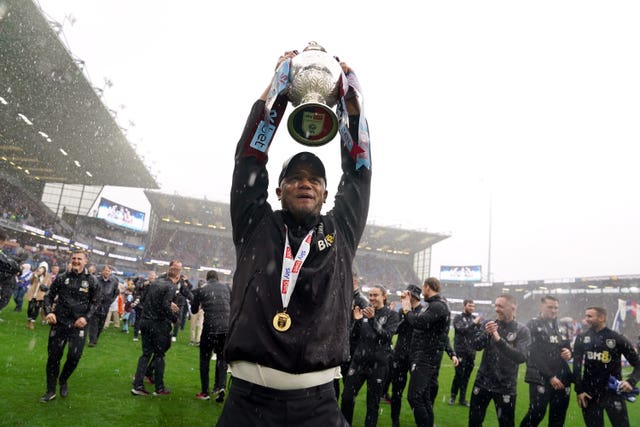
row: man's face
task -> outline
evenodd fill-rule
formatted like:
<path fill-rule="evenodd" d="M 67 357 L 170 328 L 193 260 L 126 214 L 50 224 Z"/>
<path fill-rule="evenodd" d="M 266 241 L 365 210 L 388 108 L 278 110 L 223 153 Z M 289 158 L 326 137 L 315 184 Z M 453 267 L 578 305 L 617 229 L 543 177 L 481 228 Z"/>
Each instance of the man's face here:
<path fill-rule="evenodd" d="M 84 269 L 87 263 L 87 259 L 85 254 L 83 253 L 73 253 L 71 257 L 71 259 L 70 263 L 72 271 L 76 272 L 77 273 L 81 273 Z"/>
<path fill-rule="evenodd" d="M 606 317 L 599 314 L 596 310 L 589 309 L 585 311 L 585 315 L 584 320 L 589 327 L 594 330 L 598 330 L 602 328 L 606 321 Z"/>
<path fill-rule="evenodd" d="M 510 321 L 514 318 L 515 306 L 505 298 L 500 297 L 496 299 L 494 306 L 494 311 L 496 312 L 498 320 L 505 321 Z"/>
<path fill-rule="evenodd" d="M 369 299 L 371 306 L 375 308 L 376 309 L 382 308 L 384 305 L 384 297 L 382 292 L 381 289 L 377 288 L 372 288 L 369 292 Z"/>
<path fill-rule="evenodd" d="M 109 278 L 112 272 L 112 270 L 107 266 L 105 266 L 102 271 L 101 273 L 103 278 L 106 280 Z"/>
<path fill-rule="evenodd" d="M 156 278 L 157 277 L 155 272 L 151 271 L 153 272 L 149 272 L 148 276 L 148 280 L 150 281 L 154 281 Z"/>
<path fill-rule="evenodd" d="M 467 303 L 464 307 L 464 311 L 468 314 L 472 314 L 475 309 L 475 304 L 473 303 Z"/>
<path fill-rule="evenodd" d="M 540 312 L 542 318 L 547 319 L 557 319 L 559 305 L 558 302 L 550 299 L 545 299 L 541 306 Z"/>
<path fill-rule="evenodd" d="M 291 171 L 287 177 L 282 180 L 280 187 L 276 189 L 276 194 L 281 201 L 282 209 L 288 211 L 297 219 L 303 219 L 309 216 L 319 214 L 328 194 L 326 188 L 324 179 L 316 174 L 308 165 L 302 164 L 297 166 Z"/>
<path fill-rule="evenodd" d="M 59 267 L 58 265 L 54 265 L 51 270 L 51 272 L 53 275 L 57 275 L 59 272 Z"/>

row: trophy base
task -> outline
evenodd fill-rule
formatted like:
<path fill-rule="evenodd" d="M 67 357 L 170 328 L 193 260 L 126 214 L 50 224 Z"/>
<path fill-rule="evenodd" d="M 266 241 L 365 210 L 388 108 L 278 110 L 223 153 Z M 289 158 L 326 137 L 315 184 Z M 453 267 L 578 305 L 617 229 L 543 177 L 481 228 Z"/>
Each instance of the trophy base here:
<path fill-rule="evenodd" d="M 288 130 L 293 139 L 304 145 L 314 147 L 321 146 L 329 142 L 336 136 L 338 129 L 338 118 L 335 112 L 324 104 L 311 102 L 300 105 L 293 110 L 288 119 Z"/>

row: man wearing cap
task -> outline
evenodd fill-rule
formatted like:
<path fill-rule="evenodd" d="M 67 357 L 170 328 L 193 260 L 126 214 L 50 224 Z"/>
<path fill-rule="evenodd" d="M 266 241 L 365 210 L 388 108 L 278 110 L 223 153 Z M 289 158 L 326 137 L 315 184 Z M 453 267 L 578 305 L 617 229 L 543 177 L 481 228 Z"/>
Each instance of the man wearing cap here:
<path fill-rule="evenodd" d="M 400 309 L 401 322 L 398 327 L 396 343 L 393 351 L 390 374 L 390 381 L 392 389 L 391 398 L 391 414 L 392 426 L 399 426 L 399 421 L 404 390 L 407 382 L 407 375 L 410 369 L 410 351 L 411 339 L 413 332 L 413 327 L 405 320 L 406 314 Z M 410 283 L 405 290 L 409 293 L 411 312 L 418 312 L 421 308 L 421 287 Z"/>
<path fill-rule="evenodd" d="M 466 392 L 468 383 L 475 364 L 476 351 L 473 347 L 473 340 L 482 320 L 482 316 L 475 316 L 473 313 L 475 309 L 474 301 L 469 299 L 463 299 L 463 311 L 454 317 L 453 324 L 455 332 L 454 339 L 454 348 L 460 363 L 455 369 L 455 373 L 451 388 L 449 405 L 454 405 L 459 392 L 459 404 L 465 406 L 469 406 L 466 396 Z"/>
<path fill-rule="evenodd" d="M 361 111 L 355 102 L 347 102 L 349 127 L 341 135 L 341 145 L 342 173 L 332 210 L 322 216 L 321 208 L 328 195 L 325 169 L 321 160 L 310 152 L 297 153 L 286 162 L 279 177 L 276 194 L 281 203 L 281 210 L 274 210 L 268 200 L 267 150 L 282 116 L 279 108 L 274 108 L 268 116 L 264 115 L 268 89 L 253 107 L 236 150 L 231 196 L 232 235 L 236 249 L 237 267 L 233 280 L 229 329 L 224 354 L 229 363 L 232 377 L 228 396 L 217 426 L 277 425 L 282 426 L 347 426 L 339 409 L 332 380 L 339 375 L 339 366 L 349 358 L 348 330 L 352 300 L 352 263 L 367 219 L 371 177 L 370 162 L 363 166 L 357 162 L 361 154 L 368 151 L 368 145 L 362 146 L 364 136 L 358 132 Z M 280 59 L 276 68 L 297 54 L 288 51 Z M 351 85 L 352 71 L 343 63 L 342 68 Z M 286 104 L 286 98 L 279 96 L 274 105 Z"/>

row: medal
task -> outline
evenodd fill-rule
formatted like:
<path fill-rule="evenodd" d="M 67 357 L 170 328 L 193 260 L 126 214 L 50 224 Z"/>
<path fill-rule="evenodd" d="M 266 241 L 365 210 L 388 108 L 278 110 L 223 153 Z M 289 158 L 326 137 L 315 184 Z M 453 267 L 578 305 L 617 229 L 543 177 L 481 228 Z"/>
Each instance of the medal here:
<path fill-rule="evenodd" d="M 290 328 L 291 324 L 291 319 L 289 315 L 285 312 L 277 312 L 273 319 L 273 325 L 276 330 L 280 332 L 285 332 Z"/>
<path fill-rule="evenodd" d="M 288 229 L 285 224 L 285 243 L 280 284 L 280 291 L 283 310 L 275 314 L 272 322 L 275 329 L 280 332 L 286 332 L 291 326 L 291 318 L 286 312 L 290 299 L 294 289 L 302 266 L 310 251 L 312 238 L 315 230 L 311 229 L 301 244 L 294 259 L 288 236 Z"/>

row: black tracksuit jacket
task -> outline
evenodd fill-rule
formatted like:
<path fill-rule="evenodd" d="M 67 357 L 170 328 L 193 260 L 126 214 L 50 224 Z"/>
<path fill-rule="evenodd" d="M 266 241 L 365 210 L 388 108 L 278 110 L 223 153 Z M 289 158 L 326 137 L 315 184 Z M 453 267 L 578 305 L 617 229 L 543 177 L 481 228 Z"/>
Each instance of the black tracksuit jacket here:
<path fill-rule="evenodd" d="M 283 371 L 296 374 L 316 371 L 338 366 L 349 359 L 349 329 L 353 296 L 352 269 L 353 259 L 366 223 L 369 203 L 371 170 L 363 167 L 356 170 L 356 164 L 343 144 L 334 147 L 341 152 L 343 174 L 339 182 L 333 209 L 302 224 L 297 224 L 286 211 L 273 210 L 267 199 L 269 181 L 266 167 L 267 155 L 251 147 L 252 139 L 260 125 L 265 101 L 256 101 L 237 147 L 231 193 L 230 209 L 237 260 L 232 289 L 230 326 L 225 348 L 225 359 L 229 362 L 240 360 L 252 362 Z M 285 241 L 285 223 L 288 228 L 291 247 L 294 255 L 309 230 L 322 224 L 323 232 L 314 233 L 309 254 L 302 267 L 287 310 L 292 322 L 289 330 L 280 333 L 272 325 L 274 315 L 283 308 L 279 290 Z M 350 134 L 357 141 L 358 117 L 350 117 Z M 277 117 L 273 120 L 277 124 L 282 117 Z"/>
<path fill-rule="evenodd" d="M 613 376 L 619 380 L 622 379 L 621 358 L 622 354 L 634 368 L 632 373 L 625 379 L 634 387 L 640 378 L 640 359 L 634 347 L 626 337 L 606 327 L 599 332 L 589 329 L 578 336 L 574 344 L 574 355 L 573 369 L 576 393 L 588 392 L 593 398 L 601 397 L 607 393 L 609 377 Z"/>
<path fill-rule="evenodd" d="M 44 298 L 44 310 L 46 314 L 54 312 L 58 323 L 68 325 L 73 324 L 79 317 L 84 317 L 87 322 L 96 312 L 101 300 L 101 295 L 97 283 L 96 278 L 85 269 L 80 274 L 70 271 L 58 275 L 50 287 Z M 52 308 L 55 299 L 55 309 Z"/>
<path fill-rule="evenodd" d="M 510 322 L 504 322 L 497 320 L 499 334 L 501 338 L 497 343 L 481 326 L 474 339 L 474 349 L 479 350 L 484 350 L 481 363 L 479 367 L 474 385 L 493 393 L 515 395 L 517 386 L 518 365 L 526 361 L 528 347 L 530 343 L 530 334 L 528 328 L 514 320 Z"/>
<path fill-rule="evenodd" d="M 410 357 L 411 363 L 427 363 L 440 365 L 442 358 L 442 352 L 446 349 L 450 349 L 448 334 L 450 319 L 450 310 L 445 300 L 438 293 L 432 297 L 425 300 L 426 305 L 418 311 L 410 311 L 405 314 L 405 320 L 413 329 L 410 346 Z"/>
<path fill-rule="evenodd" d="M 556 375 L 566 387 L 573 381 L 571 372 L 567 361 L 563 360 L 560 354 L 563 348 L 571 349 L 570 342 L 568 337 L 566 328 L 558 328 L 557 319 L 545 319 L 536 317 L 530 320 L 527 324 L 531 337 L 527 362 L 527 368 L 525 378 L 525 382 L 530 383 L 544 385 L 549 385 L 549 380 Z"/>

